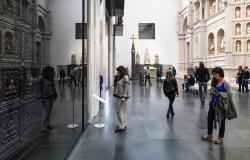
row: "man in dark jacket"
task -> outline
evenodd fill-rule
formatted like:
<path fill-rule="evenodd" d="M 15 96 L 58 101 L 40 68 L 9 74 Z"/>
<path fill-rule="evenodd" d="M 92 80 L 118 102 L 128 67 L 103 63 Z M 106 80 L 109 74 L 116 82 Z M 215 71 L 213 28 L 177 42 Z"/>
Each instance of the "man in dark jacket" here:
<path fill-rule="evenodd" d="M 195 73 L 196 80 L 198 81 L 199 89 L 200 99 L 201 103 L 204 103 L 205 102 L 205 98 L 207 94 L 207 83 L 210 79 L 210 77 L 208 69 L 205 67 L 203 62 L 200 62 L 199 65 L 199 69 L 198 67 Z M 203 91 L 204 88 L 204 93 Z"/>
<path fill-rule="evenodd" d="M 243 88 L 242 92 L 244 92 L 244 88 L 246 93 L 249 92 L 248 85 L 248 81 L 250 77 L 249 70 L 248 72 L 248 68 L 246 65 L 244 68 L 244 71 L 242 75 L 242 88 Z"/>

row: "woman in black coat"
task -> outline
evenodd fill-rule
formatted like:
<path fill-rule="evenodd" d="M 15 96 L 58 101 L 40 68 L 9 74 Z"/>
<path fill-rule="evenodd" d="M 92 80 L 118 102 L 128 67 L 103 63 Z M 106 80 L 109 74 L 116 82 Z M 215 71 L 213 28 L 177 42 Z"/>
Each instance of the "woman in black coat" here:
<path fill-rule="evenodd" d="M 166 74 L 166 79 L 164 81 L 163 87 L 163 91 L 166 97 L 168 97 L 169 101 L 169 107 L 167 113 L 167 118 L 169 118 L 169 116 L 170 112 L 172 116 L 175 114 L 173 109 L 173 105 L 176 95 L 178 98 L 178 87 L 177 82 L 173 75 L 171 71 L 168 71 Z"/>

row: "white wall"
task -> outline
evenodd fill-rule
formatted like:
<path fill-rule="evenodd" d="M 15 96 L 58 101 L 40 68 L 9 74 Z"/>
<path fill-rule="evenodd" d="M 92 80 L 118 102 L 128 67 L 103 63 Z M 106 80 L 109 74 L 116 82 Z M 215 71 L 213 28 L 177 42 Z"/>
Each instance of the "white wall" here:
<path fill-rule="evenodd" d="M 61 65 L 70 64 L 71 62 L 71 54 L 76 54 L 77 63 L 79 64 L 81 59 L 82 51 L 82 41 L 80 40 L 76 40 L 75 37 L 75 23 L 81 23 L 82 21 L 82 0 L 49 0 L 49 10 L 51 11 L 52 33 L 50 56 L 50 64 L 56 67 L 56 65 Z"/>
<path fill-rule="evenodd" d="M 151 63 L 154 63 L 155 54 L 159 54 L 160 64 L 171 64 L 176 65 L 178 62 L 178 50 L 177 27 L 177 12 L 179 8 L 179 0 L 135 0 L 125 0 L 124 21 L 124 31 L 122 37 L 117 37 L 116 44 L 116 55 L 117 61 L 116 65 L 123 65 L 128 66 L 131 71 L 131 42 L 130 38 L 133 32 L 138 38 L 138 23 L 155 23 L 155 40 L 136 40 L 135 44 L 136 50 L 138 50 L 140 54 L 140 60 L 141 64 L 144 63 L 144 54 L 147 47 L 149 51 Z"/>

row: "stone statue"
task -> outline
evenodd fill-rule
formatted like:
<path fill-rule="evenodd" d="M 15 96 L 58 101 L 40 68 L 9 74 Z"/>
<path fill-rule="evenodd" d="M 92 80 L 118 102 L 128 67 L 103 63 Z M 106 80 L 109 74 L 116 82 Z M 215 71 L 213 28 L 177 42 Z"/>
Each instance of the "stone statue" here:
<path fill-rule="evenodd" d="M 247 44 L 247 52 L 250 52 L 250 41 L 248 41 Z"/>
<path fill-rule="evenodd" d="M 250 24 L 247 24 L 247 33 L 249 36 L 250 32 Z"/>
<path fill-rule="evenodd" d="M 136 53 L 135 64 L 140 64 L 140 55 L 138 51 Z"/>
<path fill-rule="evenodd" d="M 13 35 L 12 37 L 11 33 L 7 32 L 9 33 L 6 33 L 6 35 L 5 39 L 6 37 L 5 42 L 5 49 L 6 53 L 13 53 L 14 49 L 14 44 Z"/>
<path fill-rule="evenodd" d="M 238 8 L 236 9 L 235 18 L 240 18 L 241 16 L 240 9 Z"/>
<path fill-rule="evenodd" d="M 210 47 L 210 53 L 214 53 L 215 51 L 215 45 L 213 41 Z"/>
<path fill-rule="evenodd" d="M 216 10 L 216 2 L 213 2 L 212 6 L 209 8 L 209 14 L 210 16 L 215 14 Z"/>
<path fill-rule="evenodd" d="M 150 64 L 150 58 L 147 47 L 146 49 L 144 59 L 144 64 Z"/>
<path fill-rule="evenodd" d="M 157 54 L 155 54 L 155 64 L 159 64 L 159 55 Z"/>
<path fill-rule="evenodd" d="M 240 25 L 236 25 L 236 35 L 241 35 L 241 30 Z"/>
<path fill-rule="evenodd" d="M 241 44 L 242 43 L 238 42 L 236 44 L 236 52 L 241 52 Z"/>
<path fill-rule="evenodd" d="M 131 50 L 135 50 L 135 42 L 136 38 L 134 34 L 131 34 L 133 35 L 129 38 L 132 40 L 132 46 Z"/>
<path fill-rule="evenodd" d="M 225 37 L 224 37 L 221 42 L 220 46 L 220 50 L 221 54 L 223 52 L 225 52 Z"/>
<path fill-rule="evenodd" d="M 246 10 L 247 14 L 246 12 L 246 17 L 248 17 L 249 19 L 250 15 L 250 7 L 247 7 L 247 12 Z"/>

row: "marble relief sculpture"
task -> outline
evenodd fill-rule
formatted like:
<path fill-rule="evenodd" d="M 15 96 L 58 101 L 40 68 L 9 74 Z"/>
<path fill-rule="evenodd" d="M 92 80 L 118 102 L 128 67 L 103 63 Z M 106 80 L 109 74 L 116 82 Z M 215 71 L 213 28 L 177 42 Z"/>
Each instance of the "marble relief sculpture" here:
<path fill-rule="evenodd" d="M 236 25 L 236 35 L 241 35 L 241 30 L 240 25 Z"/>
<path fill-rule="evenodd" d="M 224 37 L 221 42 L 220 46 L 220 50 L 221 54 L 223 52 L 225 52 L 225 37 Z"/>
<path fill-rule="evenodd" d="M 241 52 L 241 43 L 242 42 L 238 41 L 236 43 L 236 51 L 237 53 Z"/>
<path fill-rule="evenodd" d="M 145 52 L 144 59 L 144 64 L 150 64 L 150 56 L 149 55 L 147 47 Z"/>
<path fill-rule="evenodd" d="M 8 55 L 9 54 L 13 53 L 14 49 L 14 42 L 13 35 L 9 32 L 7 32 L 5 38 L 5 45 L 4 43 L 5 47 L 5 51 Z"/>
<path fill-rule="evenodd" d="M 214 53 L 215 51 L 215 45 L 213 41 L 210 47 L 210 53 Z"/>
<path fill-rule="evenodd" d="M 241 18 L 240 8 L 236 8 L 235 17 L 236 19 Z"/>
<path fill-rule="evenodd" d="M 138 51 L 137 50 L 135 60 L 135 64 L 140 64 L 140 55 Z"/>
<path fill-rule="evenodd" d="M 155 64 L 159 64 L 159 55 L 157 54 L 155 54 Z"/>
<path fill-rule="evenodd" d="M 250 41 L 248 39 L 247 44 L 247 52 L 250 52 Z"/>
<path fill-rule="evenodd" d="M 212 6 L 209 8 L 209 14 L 210 16 L 215 14 L 216 10 L 216 2 L 213 2 Z"/>
<path fill-rule="evenodd" d="M 249 35 L 250 33 L 250 22 L 249 24 L 248 22 L 247 27 L 246 33 Z"/>
<path fill-rule="evenodd" d="M 246 17 L 249 18 L 250 18 L 250 7 L 247 7 L 246 13 Z"/>

